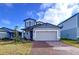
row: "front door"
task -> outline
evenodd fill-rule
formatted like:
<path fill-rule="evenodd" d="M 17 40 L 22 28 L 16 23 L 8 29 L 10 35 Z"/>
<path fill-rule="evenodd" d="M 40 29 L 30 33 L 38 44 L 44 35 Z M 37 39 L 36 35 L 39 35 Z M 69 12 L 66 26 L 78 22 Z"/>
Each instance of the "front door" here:
<path fill-rule="evenodd" d="M 30 31 L 30 38 L 32 39 L 29 39 L 33 41 L 33 31 Z"/>

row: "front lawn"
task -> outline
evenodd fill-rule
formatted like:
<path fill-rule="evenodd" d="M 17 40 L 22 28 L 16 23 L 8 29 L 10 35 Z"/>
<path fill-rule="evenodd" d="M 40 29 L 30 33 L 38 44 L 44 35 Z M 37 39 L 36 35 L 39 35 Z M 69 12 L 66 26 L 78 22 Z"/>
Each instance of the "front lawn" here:
<path fill-rule="evenodd" d="M 79 48 L 79 42 L 78 44 L 76 40 L 60 40 L 64 43 L 72 46 Z"/>
<path fill-rule="evenodd" d="M 16 44 L 12 41 L 0 41 L 0 54 L 3 55 L 25 55 L 30 53 L 32 47 L 32 43 L 28 42 L 24 42 L 24 43 L 21 42 Z"/>

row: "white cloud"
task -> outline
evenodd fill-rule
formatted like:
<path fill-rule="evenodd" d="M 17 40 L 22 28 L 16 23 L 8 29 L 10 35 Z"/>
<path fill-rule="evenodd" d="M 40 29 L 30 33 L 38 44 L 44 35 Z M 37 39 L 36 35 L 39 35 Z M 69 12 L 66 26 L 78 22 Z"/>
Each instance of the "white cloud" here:
<path fill-rule="evenodd" d="M 12 24 L 11 23 L 11 21 L 6 19 L 2 19 L 2 23 L 8 25 Z"/>
<path fill-rule="evenodd" d="M 36 14 L 41 17 L 38 18 L 41 19 L 42 19 L 44 15 L 45 12 L 43 11 L 39 12 Z"/>
<path fill-rule="evenodd" d="M 40 9 L 43 5 L 46 10 L 46 11 L 41 11 L 36 14 L 39 16 L 39 19 L 37 19 L 44 22 L 48 22 L 57 25 L 59 22 L 63 21 L 71 16 L 74 10 L 74 14 L 75 12 L 79 11 L 79 7 L 78 7 L 79 6 L 78 3 L 56 3 L 54 6 L 53 4 L 48 4 L 48 5 L 46 4 L 46 7 L 45 7 L 45 4 L 43 4 L 40 6 Z M 45 16 L 41 18 L 41 15 L 40 14 L 42 14 L 42 15 Z M 54 7 L 54 8 L 53 8 Z M 42 8 L 43 9 L 43 8 Z M 42 12 L 42 13 L 41 12 Z M 43 14 L 42 13 L 43 13 Z"/>
<path fill-rule="evenodd" d="M 40 8 L 41 10 L 45 9 L 44 10 L 47 8 L 49 8 L 54 4 L 50 3 L 45 3 L 41 5 Z"/>

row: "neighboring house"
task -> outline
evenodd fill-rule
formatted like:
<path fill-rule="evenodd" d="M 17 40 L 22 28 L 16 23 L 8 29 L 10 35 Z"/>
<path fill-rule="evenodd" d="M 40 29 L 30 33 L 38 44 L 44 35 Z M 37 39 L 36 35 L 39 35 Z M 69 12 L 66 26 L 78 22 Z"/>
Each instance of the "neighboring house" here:
<path fill-rule="evenodd" d="M 60 28 L 57 26 L 47 23 L 39 22 L 41 21 L 37 22 L 36 20 L 29 18 L 25 20 L 24 19 L 25 24 L 25 28 L 23 29 L 21 30 L 23 30 L 22 37 L 25 38 L 32 40 L 39 41 L 58 41 L 60 38 Z"/>
<path fill-rule="evenodd" d="M 61 27 L 61 37 L 64 38 L 75 39 L 79 38 L 79 13 L 76 14 L 64 21 L 59 24 L 58 26 Z"/>
<path fill-rule="evenodd" d="M 4 27 L 0 28 L 0 39 L 6 38 L 13 39 L 14 39 L 14 30 Z M 19 35 L 20 38 L 21 36 L 21 32 L 18 31 Z"/>
<path fill-rule="evenodd" d="M 7 38 L 12 39 L 13 37 L 13 30 L 8 28 L 7 28 L 4 27 L 0 28 L 0 39 Z"/>

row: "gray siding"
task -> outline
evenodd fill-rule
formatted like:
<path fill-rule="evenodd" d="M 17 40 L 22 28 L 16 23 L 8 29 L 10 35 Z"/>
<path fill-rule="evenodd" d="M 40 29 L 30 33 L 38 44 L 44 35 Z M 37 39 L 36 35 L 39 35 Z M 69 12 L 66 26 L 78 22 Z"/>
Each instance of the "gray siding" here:
<path fill-rule="evenodd" d="M 6 32 L 0 32 L 0 39 L 4 38 L 8 38 L 8 33 Z"/>
<path fill-rule="evenodd" d="M 78 15 L 74 15 L 76 16 L 70 18 L 66 21 L 60 24 L 59 26 L 63 26 L 63 28 L 61 28 L 61 37 L 73 39 L 76 39 L 77 37 L 77 33 L 78 35 L 77 31 L 78 33 L 77 28 L 77 27 L 79 24 L 76 23 L 78 23 L 77 18 L 78 20 Z"/>
<path fill-rule="evenodd" d="M 78 13 L 77 20 L 77 25 L 79 28 L 79 15 Z"/>
<path fill-rule="evenodd" d="M 64 38 L 74 39 L 78 38 L 76 37 L 77 35 L 77 29 L 75 28 L 71 28 L 73 29 L 65 30 L 61 31 L 61 37 Z"/>
<path fill-rule="evenodd" d="M 78 13 L 77 20 L 77 38 L 79 38 L 79 15 Z"/>
<path fill-rule="evenodd" d="M 79 38 L 79 26 L 77 29 L 77 38 Z"/>
<path fill-rule="evenodd" d="M 73 17 L 61 24 L 59 24 L 63 26 L 64 27 L 60 30 L 66 30 L 71 29 L 77 27 L 77 16 L 75 16 Z"/>

